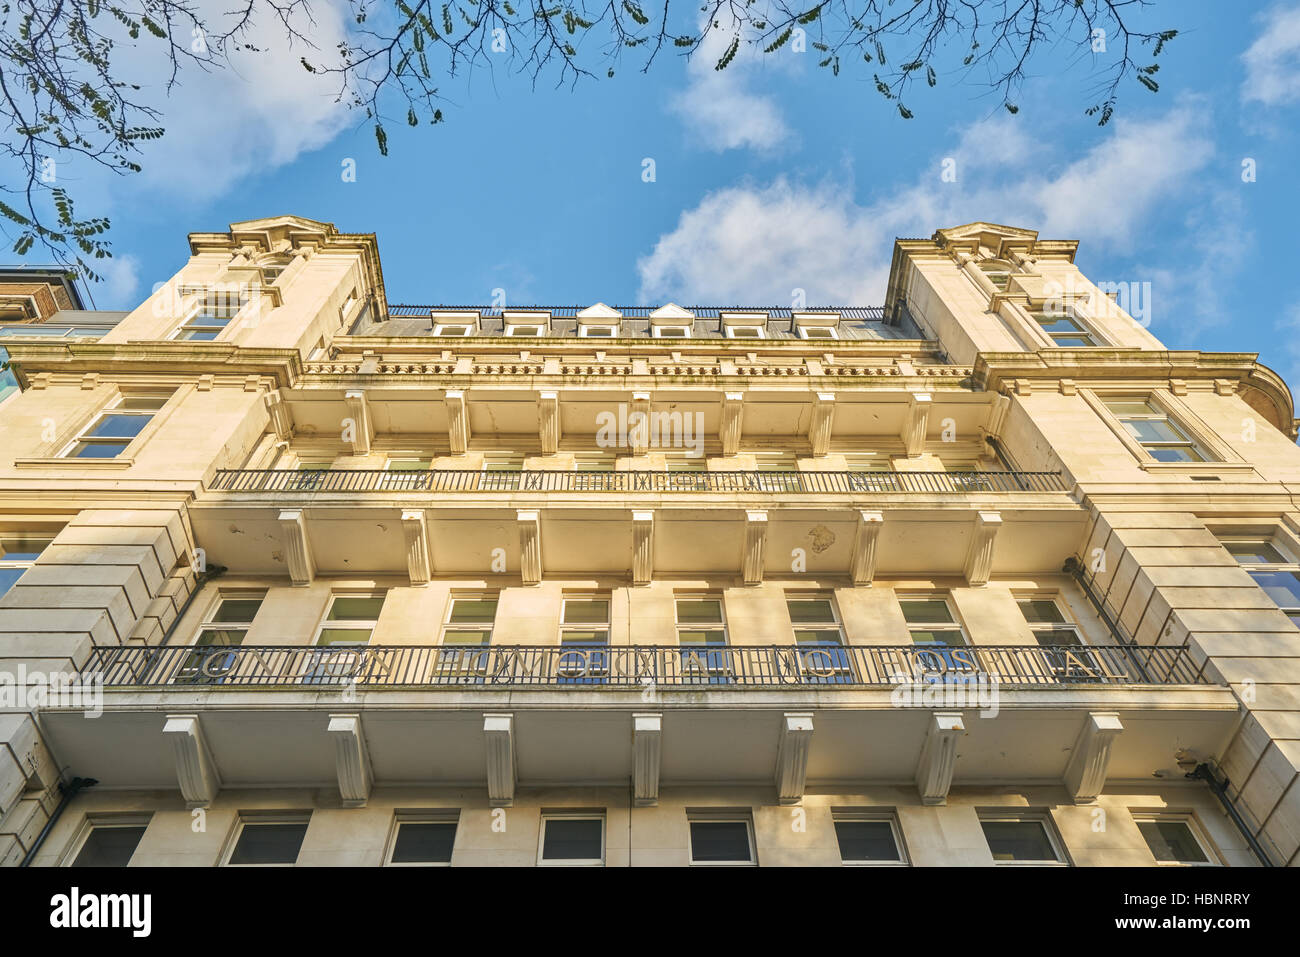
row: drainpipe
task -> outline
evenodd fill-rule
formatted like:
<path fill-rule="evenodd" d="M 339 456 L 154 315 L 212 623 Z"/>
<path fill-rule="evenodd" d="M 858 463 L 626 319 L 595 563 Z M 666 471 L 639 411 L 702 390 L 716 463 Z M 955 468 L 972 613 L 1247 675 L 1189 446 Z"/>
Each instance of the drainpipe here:
<path fill-rule="evenodd" d="M 62 795 L 61 800 L 19 866 L 24 868 L 30 866 L 45 841 L 66 808 L 71 802 L 82 790 L 90 788 L 99 783 L 96 779 L 75 777 L 67 785 L 60 782 L 59 789 Z"/>
<path fill-rule="evenodd" d="M 1267 854 L 1233 804 L 1226 791 L 1227 778 L 1221 783 L 1214 772 L 1207 763 L 1199 763 L 1192 772 L 1185 774 L 1188 779 L 1205 781 L 1244 837 L 1254 853 L 1265 867 L 1274 866 Z"/>

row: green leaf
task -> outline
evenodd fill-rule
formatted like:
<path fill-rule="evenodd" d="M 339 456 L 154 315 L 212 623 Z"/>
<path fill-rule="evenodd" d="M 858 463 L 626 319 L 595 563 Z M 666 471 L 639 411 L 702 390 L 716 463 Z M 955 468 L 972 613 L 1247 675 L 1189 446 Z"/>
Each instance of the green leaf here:
<path fill-rule="evenodd" d="M 378 146 L 381 155 L 388 156 L 387 141 L 387 134 L 380 123 L 376 123 L 375 128 L 375 133 Z"/>
<path fill-rule="evenodd" d="M 906 108 L 903 104 L 899 103 L 898 105 L 898 109 L 902 118 L 907 119 L 913 118 L 913 113 Z"/>

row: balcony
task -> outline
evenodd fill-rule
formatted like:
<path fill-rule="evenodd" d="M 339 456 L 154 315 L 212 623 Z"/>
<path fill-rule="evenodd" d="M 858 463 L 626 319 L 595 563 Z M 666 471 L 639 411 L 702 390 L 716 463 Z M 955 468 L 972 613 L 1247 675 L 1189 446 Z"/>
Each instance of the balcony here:
<path fill-rule="evenodd" d="M 218 470 L 208 489 L 233 492 L 336 493 L 389 491 L 410 492 L 570 492 L 655 493 L 696 492 L 802 494 L 964 494 L 1068 491 L 1059 472 L 989 471 L 949 472 L 845 471 L 572 471 L 550 470 L 497 471 L 435 469 L 426 471 L 350 470 L 237 469 Z"/>
<path fill-rule="evenodd" d="M 911 646 L 766 646 L 703 648 L 648 646 L 557 647 L 551 646 L 447 647 L 443 646 L 98 648 L 84 670 L 82 679 L 102 678 L 105 687 L 172 688 L 179 691 L 205 687 L 323 690 L 340 684 L 359 689 L 594 689 L 772 689 L 827 685 L 849 688 L 887 688 L 910 682 L 983 682 L 991 686 L 1045 689 L 1164 685 L 1205 685 L 1210 683 L 1184 646 L 968 646 L 936 648 Z"/>

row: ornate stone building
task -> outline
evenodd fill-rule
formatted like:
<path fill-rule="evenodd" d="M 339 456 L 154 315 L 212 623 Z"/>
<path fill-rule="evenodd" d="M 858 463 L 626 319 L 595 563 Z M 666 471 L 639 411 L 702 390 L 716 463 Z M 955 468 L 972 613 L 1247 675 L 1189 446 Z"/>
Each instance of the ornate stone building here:
<path fill-rule="evenodd" d="M 1300 838 L 1300 520 L 1300 459 L 1290 391 L 1254 354 L 1171 351 L 1074 266 L 1076 243 L 982 222 L 897 241 L 884 308 L 397 306 L 386 301 L 376 237 L 292 216 L 190 235 L 191 257 L 173 279 L 129 314 L 87 319 L 81 336 L 52 336 L 48 309 L 3 332 L 17 382 L 0 418 L 0 852 L 5 864 L 1174 865 L 1293 865 Z"/>

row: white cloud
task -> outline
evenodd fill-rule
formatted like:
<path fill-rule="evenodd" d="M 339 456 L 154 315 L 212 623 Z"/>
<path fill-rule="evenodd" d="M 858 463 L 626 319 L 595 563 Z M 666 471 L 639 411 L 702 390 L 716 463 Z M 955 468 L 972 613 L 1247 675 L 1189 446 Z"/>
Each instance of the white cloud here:
<path fill-rule="evenodd" d="M 91 290 L 97 308 L 110 310 L 121 309 L 132 309 L 138 305 L 141 297 L 138 293 L 140 282 L 139 274 L 140 262 L 136 256 L 127 254 L 115 256 L 111 259 L 98 261 L 95 266 L 103 279 L 101 283 L 95 284 Z"/>
<path fill-rule="evenodd" d="M 772 58 L 788 53 L 764 54 L 743 43 L 727 68 L 716 71 L 715 66 L 732 42 L 731 29 L 713 28 L 687 63 L 687 88 L 671 100 L 670 109 L 682 118 L 698 144 L 715 151 L 746 148 L 764 151 L 771 150 L 788 140 L 792 135 L 773 97 L 760 95 L 751 90 L 751 79 L 762 67 L 781 62 Z"/>
<path fill-rule="evenodd" d="M 1277 105 L 1300 101 L 1300 6 L 1288 8 L 1275 8 L 1265 18 L 1260 35 L 1241 56 L 1247 71 L 1240 91 L 1243 102 L 1258 102 L 1268 105 Z"/>
<path fill-rule="evenodd" d="M 829 181 L 808 185 L 781 178 L 764 185 L 744 183 L 709 192 L 694 209 L 683 211 L 678 222 L 637 264 L 644 301 L 787 302 L 793 288 L 805 288 L 810 304 L 873 304 L 883 300 L 894 237 L 931 235 L 935 229 L 982 219 L 1034 228 L 1047 237 L 1074 238 L 1111 251 L 1131 251 L 1147 236 L 1146 223 L 1157 206 L 1173 198 L 1199 209 L 1188 197 L 1209 192 L 1208 181 L 1199 176 L 1214 153 L 1206 116 L 1196 103 L 1184 102 L 1153 121 L 1118 120 L 1098 144 L 1061 168 L 1048 165 L 1059 154 L 1048 137 L 1026 134 L 1023 123 L 1007 116 L 982 120 L 960 131 L 956 144 L 911 181 L 882 185 L 875 200 L 862 205 L 853 199 L 851 185 Z M 944 182 L 941 175 L 945 158 L 954 162 L 957 182 Z"/>

